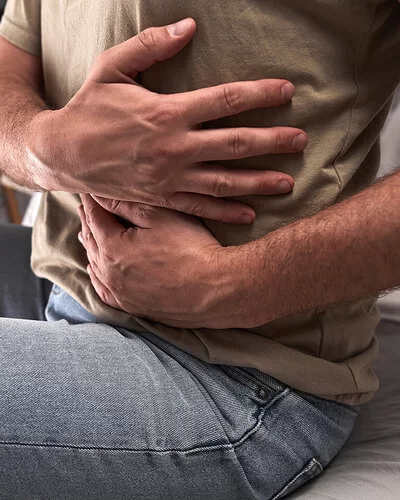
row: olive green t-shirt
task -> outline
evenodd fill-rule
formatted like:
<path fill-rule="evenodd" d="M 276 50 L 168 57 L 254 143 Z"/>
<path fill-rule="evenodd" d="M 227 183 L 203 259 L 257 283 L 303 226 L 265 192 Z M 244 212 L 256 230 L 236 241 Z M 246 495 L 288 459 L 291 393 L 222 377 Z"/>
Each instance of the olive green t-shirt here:
<path fill-rule="evenodd" d="M 400 5 L 394 0 L 146 0 L 9 0 L 0 29 L 0 34 L 15 45 L 42 58 L 47 102 L 54 108 L 63 107 L 82 85 L 96 56 L 106 49 L 131 37 L 149 26 L 165 25 L 189 16 L 197 21 L 198 29 L 193 42 L 175 58 L 156 65 L 141 75 L 142 85 L 158 93 L 182 92 L 232 81 L 266 78 L 286 78 L 297 86 L 297 94 L 292 103 L 279 108 L 256 110 L 214 122 L 214 127 L 287 125 L 306 129 L 310 143 L 304 154 L 268 156 L 225 162 L 228 167 L 282 170 L 293 176 L 296 182 L 294 192 L 286 196 L 251 196 L 239 198 L 255 208 L 257 219 L 250 228 L 204 221 L 222 245 L 236 245 L 259 238 L 284 225 L 334 204 L 362 189 L 374 180 L 379 162 L 378 136 L 400 76 Z M 32 263 L 34 271 L 58 284 L 101 320 L 140 331 L 149 330 L 184 350 L 208 362 L 256 368 L 297 389 L 335 400 L 355 404 L 369 400 L 379 383 L 370 367 L 378 350 L 374 332 L 379 316 L 374 299 L 315 309 L 249 330 L 176 329 L 147 320 L 138 319 L 104 305 L 97 296 L 86 273 L 85 253 L 78 242 L 79 220 L 77 214 L 78 196 L 55 192 L 45 194 L 34 230 Z"/>

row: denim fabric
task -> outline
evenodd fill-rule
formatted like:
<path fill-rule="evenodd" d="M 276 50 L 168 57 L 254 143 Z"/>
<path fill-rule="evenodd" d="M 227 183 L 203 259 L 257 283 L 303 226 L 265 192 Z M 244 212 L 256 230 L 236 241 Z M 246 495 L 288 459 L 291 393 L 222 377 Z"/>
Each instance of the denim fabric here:
<path fill-rule="evenodd" d="M 320 473 L 338 452 L 348 437 L 357 415 L 357 409 L 296 392 L 257 370 L 206 364 L 149 333 L 141 334 L 100 323 L 59 287 L 54 285 L 46 311 L 47 322 L 0 318 L 0 499 L 163 499 L 186 500 L 219 499 L 223 500 L 280 499 Z M 32 310 L 37 319 L 43 316 L 43 283 L 30 276 L 26 247 L 16 250 L 12 259 L 4 250 L 0 262 L 0 273 L 4 296 L 12 289 L 20 316 Z M 2 297 L 3 303 L 13 304 L 12 298 Z M 28 232 L 19 233 L 26 245 Z M 14 280 L 11 288 L 6 281 Z"/>
<path fill-rule="evenodd" d="M 257 370 L 209 365 L 168 344 L 151 334 L 141 334 L 91 322 L 94 318 L 59 287 L 54 287 L 46 312 L 49 322 L 40 322 L 0 319 L 0 366 L 1 374 L 0 401 L 0 432 L 1 498 L 125 499 L 279 499 L 319 474 L 339 451 L 350 433 L 357 414 L 357 409 L 296 392 Z"/>

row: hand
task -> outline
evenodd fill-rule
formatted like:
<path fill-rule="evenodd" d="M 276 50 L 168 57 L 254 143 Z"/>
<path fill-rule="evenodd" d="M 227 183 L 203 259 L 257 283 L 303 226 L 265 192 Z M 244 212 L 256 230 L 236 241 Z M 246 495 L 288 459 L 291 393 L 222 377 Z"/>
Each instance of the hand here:
<path fill-rule="evenodd" d="M 195 218 L 169 210 L 135 203 L 121 202 L 115 204 L 109 199 L 95 198 L 99 203 L 88 195 L 82 195 L 83 206 L 79 209 L 82 225 L 82 232 L 79 237 L 87 252 L 89 264 L 88 270 L 93 285 L 101 300 L 109 305 L 138 317 L 143 317 L 172 326 L 190 328 L 200 328 L 204 327 L 225 328 L 240 320 L 240 306 L 236 298 L 237 286 L 232 287 L 229 273 L 223 270 L 229 268 L 229 263 L 224 261 L 224 249 L 203 225 Z M 111 211 L 136 226 L 128 228 L 109 212 Z"/>
<path fill-rule="evenodd" d="M 207 162 L 244 158 L 271 153 L 288 153 L 302 151 L 308 141 L 305 133 L 298 129 L 286 127 L 262 128 L 200 129 L 202 123 L 257 108 L 277 106 L 288 102 L 294 95 L 294 85 L 284 80 L 264 80 L 234 83 L 175 95 L 163 95 L 150 92 L 135 82 L 137 75 L 158 61 L 169 59 L 183 49 L 193 37 L 196 28 L 194 20 L 188 19 L 180 24 L 146 30 L 135 37 L 102 53 L 97 59 L 84 85 L 63 109 L 41 112 L 32 123 L 28 145 L 32 166 L 32 175 L 37 184 L 48 190 L 60 190 L 75 193 L 89 193 L 109 198 L 139 202 L 229 223 L 251 223 L 255 217 L 254 211 L 242 203 L 222 200 L 218 198 L 255 194 L 269 195 L 290 192 L 295 181 L 289 176 L 280 172 L 227 169 Z"/>

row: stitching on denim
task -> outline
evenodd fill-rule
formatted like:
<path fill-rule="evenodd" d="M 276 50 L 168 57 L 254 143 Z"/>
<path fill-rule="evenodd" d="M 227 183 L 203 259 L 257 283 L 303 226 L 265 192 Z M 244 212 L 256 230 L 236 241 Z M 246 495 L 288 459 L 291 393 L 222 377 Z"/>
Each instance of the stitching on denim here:
<path fill-rule="evenodd" d="M 245 367 L 222 365 L 217 365 L 221 370 L 231 378 L 240 383 L 245 388 L 253 393 L 261 386 L 262 387 L 270 392 L 278 393 L 284 390 L 288 386 L 276 380 L 275 383 L 272 376 L 270 376 L 271 380 L 267 382 L 260 379 L 255 375 L 247 372 Z"/>
<path fill-rule="evenodd" d="M 218 408 L 218 406 L 195 373 L 187 367 L 185 363 L 176 356 L 169 345 L 165 345 L 165 341 L 164 341 L 150 332 L 150 333 L 154 338 L 149 339 L 147 334 L 141 335 L 145 343 L 149 343 L 159 349 L 167 355 L 175 360 L 188 374 L 194 382 L 202 394 L 205 401 L 216 418 L 228 442 L 231 442 L 225 428 L 225 422 L 218 411 L 214 408 Z M 251 388 L 247 385 L 245 386 L 247 390 L 254 392 L 254 388 L 258 386 L 255 383 L 255 387 Z M 221 365 L 212 365 L 217 368 Z M 219 368 L 223 372 L 225 373 L 223 369 Z M 249 379 L 250 375 L 247 378 Z"/>
<path fill-rule="evenodd" d="M 254 498 L 257 498 L 258 496 L 246 473 L 242 464 L 236 452 L 236 447 L 232 447 L 232 450 L 234 454 L 236 459 L 236 463 L 242 473 L 245 480 Z"/>
<path fill-rule="evenodd" d="M 292 392 L 290 388 L 287 388 L 280 393 L 275 396 L 270 402 L 268 402 L 260 412 L 258 417 L 258 421 L 260 425 L 258 425 L 257 430 L 263 425 L 263 421 L 266 411 L 274 405 L 280 400 L 291 392 Z M 235 454 L 237 464 L 242 472 L 252 493 L 253 493 L 254 498 L 260 498 L 256 492 L 250 481 L 236 452 L 237 446 L 233 446 L 232 450 Z M 256 431 L 248 438 L 250 439 L 254 434 L 255 436 Z"/>
<path fill-rule="evenodd" d="M 200 452 L 207 452 L 223 450 L 230 450 L 237 448 L 243 444 L 259 430 L 263 423 L 263 419 L 266 411 L 278 401 L 292 391 L 288 388 L 270 401 L 270 402 L 260 409 L 256 424 L 251 428 L 237 441 L 230 443 L 208 446 L 200 446 L 192 448 L 182 449 L 174 448 L 162 450 L 147 448 L 139 449 L 126 447 L 88 446 L 70 445 L 39 443 L 24 443 L 0 441 L 0 446 L 27 447 L 62 449 L 67 449 L 87 451 L 109 451 L 133 453 L 152 453 L 160 455 L 171 453 L 184 454 L 192 454 Z"/>
<path fill-rule="evenodd" d="M 240 446 L 253 436 L 257 432 L 261 425 L 266 408 L 264 409 L 259 408 L 259 412 L 254 427 L 250 429 L 244 434 L 240 440 L 235 443 L 231 443 L 226 429 L 224 420 L 218 411 L 217 412 L 218 406 L 212 397 L 203 386 L 200 381 L 196 378 L 194 374 L 190 373 L 190 374 L 198 385 L 199 389 L 202 393 L 204 398 L 220 425 L 221 429 L 230 445 L 228 449 L 234 453 L 236 460 L 236 462 L 243 475 L 243 479 L 254 496 L 255 491 L 251 483 L 241 464 L 236 452 L 236 448 Z"/>
<path fill-rule="evenodd" d="M 316 458 L 312 458 L 305 468 L 300 471 L 294 478 L 287 483 L 285 487 L 278 492 L 271 500 L 278 500 L 287 494 L 293 491 L 292 489 L 295 484 L 296 486 L 296 489 L 310 480 L 316 478 L 322 471 L 323 473 L 323 468 L 319 461 Z M 304 479 L 300 484 L 296 485 L 299 479 Z"/>
<path fill-rule="evenodd" d="M 229 375 L 229 372 L 233 372 L 237 375 L 235 379 L 241 383 L 246 387 L 252 391 L 254 391 L 257 387 L 261 386 L 269 390 L 275 390 L 270 387 L 267 383 L 260 380 L 256 377 L 241 369 L 235 366 L 227 366 L 228 370 L 221 369 Z M 245 383 L 251 383 L 252 387 L 251 387 Z M 230 376 L 235 377 L 235 374 Z"/>
<path fill-rule="evenodd" d="M 146 335 L 142 335 L 143 340 L 147 346 L 149 343 L 154 346 L 173 359 L 188 375 L 194 382 L 201 393 L 205 401 L 209 407 L 216 418 L 219 424 L 222 431 L 226 437 L 229 443 L 229 438 L 225 429 L 223 420 L 220 416 L 215 410 L 210 401 L 211 400 L 217 408 L 218 406 L 212 398 L 196 375 L 190 370 L 188 368 L 183 361 L 180 360 L 170 352 L 168 352 L 167 347 L 163 347 L 162 343 L 155 341 L 149 340 Z M 158 355 L 153 351 L 156 355 L 158 359 L 160 359 Z"/>

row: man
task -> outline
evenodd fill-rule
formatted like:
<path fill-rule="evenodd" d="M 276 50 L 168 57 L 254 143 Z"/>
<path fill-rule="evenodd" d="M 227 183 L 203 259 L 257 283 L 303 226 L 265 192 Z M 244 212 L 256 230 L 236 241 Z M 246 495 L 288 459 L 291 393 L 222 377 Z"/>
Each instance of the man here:
<path fill-rule="evenodd" d="M 284 2 L 207 4 L 152 6 L 151 2 L 106 2 L 71 1 L 65 4 L 11 1 L 0 33 L 9 40 L 3 84 L 14 90 L 14 101 L 2 114 L 11 117 L 3 131 L 3 158 L 8 160 L 8 174 L 43 189 L 96 194 L 83 197 L 81 240 L 87 249 L 93 286 L 112 309 L 99 300 L 87 275 L 85 254 L 76 242 L 79 232 L 78 199 L 66 193 L 47 193 L 35 231 L 33 262 L 35 272 L 57 283 L 46 311 L 48 320 L 69 320 L 55 324 L 2 321 L 2 338 L 8 347 L 3 407 L 9 411 L 4 453 L 9 453 L 8 485 L 15 484 L 26 494 L 28 483 L 42 479 L 34 491 L 64 495 L 210 498 L 281 498 L 318 473 L 333 458 L 350 432 L 357 410 L 349 406 L 368 400 L 378 385 L 370 367 L 376 353 L 373 331 L 377 320 L 373 299 L 325 307 L 333 303 L 369 296 L 378 290 L 399 285 L 396 222 L 378 202 L 395 199 L 397 175 L 328 210 L 287 226 L 361 190 L 374 178 L 378 161 L 376 141 L 386 107 L 398 81 L 399 7 L 395 1 L 357 2 L 345 7 L 339 2 Z M 293 80 L 298 90 L 292 105 L 272 110 L 250 111 L 260 105 L 260 83 L 224 88 L 225 109 L 206 92 L 189 94 L 198 88 L 239 80 L 256 80 L 265 76 Z M 228 167 L 282 170 L 297 177 L 295 190 L 289 197 L 250 196 L 257 185 L 269 184 L 259 194 L 271 194 L 270 176 L 240 171 L 232 178 L 217 165 L 197 165 L 213 159 Z M 191 19 L 174 28 L 151 31 L 104 54 L 90 70 L 96 56 L 147 26 L 171 23 L 185 14 L 199 19 L 199 28 L 191 46 L 171 60 L 192 38 L 196 26 Z M 311 141 L 304 155 L 248 158 L 272 152 L 269 127 L 284 123 L 297 129 L 279 131 L 286 145 L 281 153 L 305 147 L 304 127 Z M 47 111 L 39 95 L 40 66 L 35 56 L 21 56 L 15 46 L 42 57 L 47 101 L 57 111 Z M 231 203 L 228 210 L 207 195 L 238 196 L 252 208 Z M 130 221 L 136 228 L 120 226 L 101 205 Z M 268 95 L 276 105 L 283 82 L 274 81 Z M 17 345 L 25 362 L 13 381 Z M 365 272 L 386 256 L 378 276 Z M 214 237 L 196 220 L 176 212 L 208 217 L 203 221 Z M 248 215 L 254 224 L 234 227 L 220 222 L 245 222 Z M 131 110 L 113 103 L 135 103 L 134 123 Z M 149 90 L 168 95 L 179 92 L 180 97 L 161 98 Z M 248 112 L 227 118 L 226 103 L 232 112 Z M 138 72 L 144 89 L 133 85 Z M 10 405 L 11 394 L 18 396 L 18 404 Z M 121 154 L 134 142 L 130 156 Z M 73 481 L 63 472 L 70 466 Z M 23 454 L 25 478 L 20 479 Z M 9 129 L 20 134 L 16 142 Z"/>

